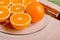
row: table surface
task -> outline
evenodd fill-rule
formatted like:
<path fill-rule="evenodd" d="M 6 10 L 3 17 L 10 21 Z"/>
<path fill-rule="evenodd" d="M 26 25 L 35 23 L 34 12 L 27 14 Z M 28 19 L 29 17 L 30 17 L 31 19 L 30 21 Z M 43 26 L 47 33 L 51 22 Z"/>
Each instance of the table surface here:
<path fill-rule="evenodd" d="M 24 36 L 20 36 L 20 38 L 16 39 L 17 38 L 13 39 L 12 39 L 1 37 L 0 36 L 0 40 L 60 40 L 60 21 L 57 20 L 49 16 L 48 15 L 49 20 L 49 24 L 46 26 L 48 27 L 46 27 L 42 30 L 36 33 L 30 35 L 26 35 L 24 38 Z"/>

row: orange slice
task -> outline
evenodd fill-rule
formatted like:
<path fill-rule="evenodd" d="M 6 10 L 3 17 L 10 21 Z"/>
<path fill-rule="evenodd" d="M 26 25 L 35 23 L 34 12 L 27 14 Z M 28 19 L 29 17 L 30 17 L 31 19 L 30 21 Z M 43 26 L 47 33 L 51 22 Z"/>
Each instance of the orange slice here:
<path fill-rule="evenodd" d="M 27 28 L 30 24 L 31 22 L 31 16 L 26 13 L 15 13 L 17 14 L 13 14 L 10 18 L 10 21 L 12 25 L 15 29 L 20 30 Z"/>
<path fill-rule="evenodd" d="M 16 4 L 22 4 L 22 0 L 11 0 L 11 3 Z"/>
<path fill-rule="evenodd" d="M 45 13 L 44 6 L 37 2 L 35 3 L 33 3 L 29 5 L 26 9 L 26 13 L 28 13 L 32 18 L 32 22 L 36 22 L 42 20 L 42 18 L 43 18 Z"/>
<path fill-rule="evenodd" d="M 10 0 L 0 0 L 0 6 L 8 6 L 10 4 Z"/>
<path fill-rule="evenodd" d="M 34 2 L 36 2 L 36 0 L 23 0 L 22 4 L 26 7 L 30 4 Z"/>
<path fill-rule="evenodd" d="M 14 5 L 10 7 L 10 9 L 12 13 L 17 13 L 25 11 L 24 10 L 24 6 L 18 5 Z"/>
<path fill-rule="evenodd" d="M 3 7 L 0 7 L 0 22 L 4 22 L 5 21 L 9 18 L 10 14 L 8 9 Z"/>

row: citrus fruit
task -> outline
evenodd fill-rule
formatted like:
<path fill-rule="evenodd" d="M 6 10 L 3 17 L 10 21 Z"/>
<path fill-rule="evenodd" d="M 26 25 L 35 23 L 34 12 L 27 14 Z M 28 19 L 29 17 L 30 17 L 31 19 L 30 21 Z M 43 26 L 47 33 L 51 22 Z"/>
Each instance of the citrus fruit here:
<path fill-rule="evenodd" d="M 11 0 L 11 3 L 16 4 L 22 4 L 22 0 Z"/>
<path fill-rule="evenodd" d="M 15 13 L 16 11 L 16 13 L 21 12 L 25 11 L 24 10 L 24 6 L 20 5 L 14 5 L 10 7 L 11 12 Z"/>
<path fill-rule="evenodd" d="M 29 14 L 25 13 L 15 13 L 17 14 L 13 14 L 10 18 L 10 21 L 13 27 L 18 30 L 21 30 L 26 28 L 30 25 L 31 21 L 31 16 Z"/>
<path fill-rule="evenodd" d="M 5 21 L 9 18 L 10 14 L 8 9 L 3 7 L 0 7 L 0 22 L 4 22 Z"/>
<path fill-rule="evenodd" d="M 36 2 L 36 0 L 23 0 L 22 4 L 26 7 L 30 4 L 34 2 Z"/>
<path fill-rule="evenodd" d="M 8 6 L 10 4 L 10 0 L 0 0 L 0 6 Z"/>
<path fill-rule="evenodd" d="M 29 5 L 26 9 L 26 13 L 28 13 L 32 18 L 32 22 L 36 22 L 42 19 L 44 16 L 45 11 L 43 5 L 39 4 L 41 3 L 35 2 L 37 3 L 33 3 Z"/>

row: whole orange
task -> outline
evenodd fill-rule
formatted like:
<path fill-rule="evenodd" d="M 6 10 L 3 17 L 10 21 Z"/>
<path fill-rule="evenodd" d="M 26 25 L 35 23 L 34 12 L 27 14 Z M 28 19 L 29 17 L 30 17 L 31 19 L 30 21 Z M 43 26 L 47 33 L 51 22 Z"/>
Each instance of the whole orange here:
<path fill-rule="evenodd" d="M 38 22 L 40 19 L 41 21 L 44 16 L 45 10 L 44 11 L 44 6 L 41 4 L 37 2 L 35 3 L 30 4 L 27 8 L 26 10 L 27 14 L 28 12 L 32 18 L 32 22 Z"/>

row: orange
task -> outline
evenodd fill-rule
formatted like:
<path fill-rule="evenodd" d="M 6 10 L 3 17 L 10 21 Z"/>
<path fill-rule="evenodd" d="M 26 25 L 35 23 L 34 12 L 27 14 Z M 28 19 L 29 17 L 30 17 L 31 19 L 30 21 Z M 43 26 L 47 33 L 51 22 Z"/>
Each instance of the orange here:
<path fill-rule="evenodd" d="M 10 21 L 13 27 L 18 30 L 21 30 L 26 28 L 30 25 L 31 21 L 31 16 L 29 14 L 25 13 L 16 13 L 14 14 L 10 17 Z"/>
<path fill-rule="evenodd" d="M 29 5 L 26 9 L 26 11 L 32 18 L 32 22 L 36 22 L 42 19 L 44 16 L 45 11 L 43 5 L 39 4 L 41 3 L 35 2 L 37 3 L 33 3 Z"/>
<path fill-rule="evenodd" d="M 11 0 L 11 3 L 16 4 L 22 4 L 22 0 Z"/>
<path fill-rule="evenodd" d="M 24 6 L 20 5 L 14 5 L 10 7 L 11 12 L 13 13 L 17 12 L 15 13 L 22 12 L 24 11 Z"/>
<path fill-rule="evenodd" d="M 4 22 L 5 21 L 9 18 L 10 14 L 8 9 L 4 7 L 0 7 L 0 22 Z"/>
<path fill-rule="evenodd" d="M 0 0 L 0 6 L 8 6 L 10 4 L 10 0 Z"/>
<path fill-rule="evenodd" d="M 30 4 L 34 2 L 36 2 L 36 0 L 23 0 L 22 4 L 26 7 Z"/>

